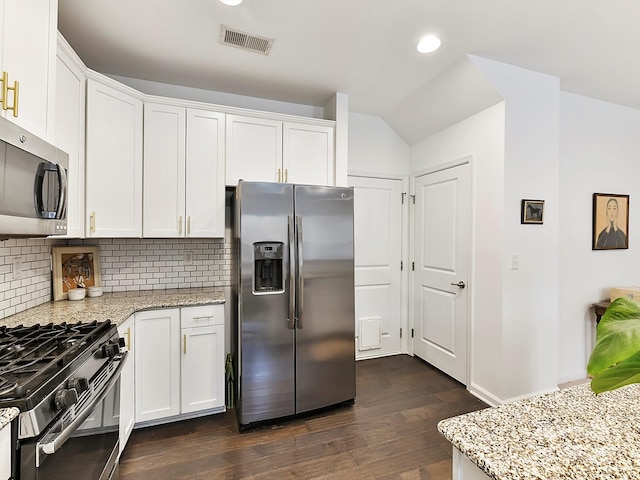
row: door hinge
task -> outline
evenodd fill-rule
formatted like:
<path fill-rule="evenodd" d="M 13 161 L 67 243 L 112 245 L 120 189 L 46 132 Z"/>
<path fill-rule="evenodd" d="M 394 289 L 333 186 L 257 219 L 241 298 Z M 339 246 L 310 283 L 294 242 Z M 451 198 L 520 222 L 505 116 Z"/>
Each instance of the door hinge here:
<path fill-rule="evenodd" d="M 402 200 L 402 204 L 404 204 L 405 200 L 406 193 L 404 191 L 402 194 L 401 192 Z"/>
<path fill-rule="evenodd" d="M 415 206 L 415 199 L 416 195 L 414 194 L 415 195 L 410 195 L 410 196 L 412 200 L 412 202 Z"/>
<path fill-rule="evenodd" d="M 412 262 L 412 271 L 415 271 L 415 262 Z"/>
<path fill-rule="evenodd" d="M 403 269 L 403 261 L 400 262 L 400 268 L 402 272 Z"/>
<path fill-rule="evenodd" d="M 400 337 L 401 339 L 403 334 L 403 330 L 401 327 L 400 329 Z"/>
<path fill-rule="evenodd" d="M 412 327 L 411 332 L 411 338 L 415 337 L 414 336 L 414 330 Z"/>

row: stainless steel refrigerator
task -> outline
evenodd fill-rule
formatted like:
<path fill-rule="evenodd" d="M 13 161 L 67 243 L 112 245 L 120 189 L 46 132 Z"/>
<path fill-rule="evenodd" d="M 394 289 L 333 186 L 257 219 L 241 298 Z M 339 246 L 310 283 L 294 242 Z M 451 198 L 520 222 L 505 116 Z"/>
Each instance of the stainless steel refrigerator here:
<path fill-rule="evenodd" d="M 234 292 L 236 321 L 233 338 L 236 382 L 236 410 L 239 426 L 243 429 L 255 423 L 311 411 L 338 404 L 353 403 L 356 395 L 354 333 L 355 324 L 354 297 L 353 188 L 250 182 L 240 181 L 235 191 L 234 214 Z"/>

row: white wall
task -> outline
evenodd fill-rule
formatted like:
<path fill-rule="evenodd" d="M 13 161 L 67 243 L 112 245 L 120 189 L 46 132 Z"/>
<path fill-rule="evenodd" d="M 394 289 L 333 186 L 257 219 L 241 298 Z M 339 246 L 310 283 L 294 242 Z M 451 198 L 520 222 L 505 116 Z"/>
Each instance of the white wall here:
<path fill-rule="evenodd" d="M 505 64 L 476 57 L 471 58 L 505 100 L 504 221 L 504 238 L 502 260 L 499 266 L 503 271 L 502 314 L 502 341 L 503 385 L 498 397 L 505 401 L 557 389 L 557 350 L 559 279 L 559 103 L 560 82 L 558 78 Z M 521 199 L 545 199 L 544 225 L 520 225 Z M 511 270 L 511 258 L 513 254 L 519 255 L 519 270 Z"/>
<path fill-rule="evenodd" d="M 560 104 L 560 183 L 560 240 L 559 381 L 563 382 L 585 377 L 587 361 L 593 345 L 595 317 L 590 304 L 609 297 L 609 287 L 640 285 L 640 235 L 640 209 L 636 201 L 640 196 L 640 111 L 568 93 L 561 93 Z M 592 251 L 591 247 L 592 229 L 592 194 L 597 193 L 630 194 L 629 227 L 629 250 Z"/>
<path fill-rule="evenodd" d="M 252 97 L 182 86 L 168 84 L 122 76 L 110 75 L 110 77 L 145 94 L 168 97 L 220 105 L 302 116 L 316 118 L 324 118 L 324 108 Z"/>
<path fill-rule="evenodd" d="M 502 262 L 504 219 L 504 123 L 505 103 L 499 103 L 431 137 L 411 146 L 411 173 L 417 172 L 471 156 L 473 198 L 471 276 L 469 280 L 471 322 L 470 339 L 470 380 L 468 386 L 479 397 L 498 396 L 502 388 L 502 358 L 501 354 L 502 336 L 502 304 L 503 272 L 500 267 Z"/>
<path fill-rule="evenodd" d="M 399 176 L 407 176 L 409 172 L 409 147 L 399 135 L 380 117 L 350 112 L 349 117 L 349 135 L 348 150 L 349 154 L 348 169 L 350 175 L 355 173 L 378 174 L 383 174 Z"/>

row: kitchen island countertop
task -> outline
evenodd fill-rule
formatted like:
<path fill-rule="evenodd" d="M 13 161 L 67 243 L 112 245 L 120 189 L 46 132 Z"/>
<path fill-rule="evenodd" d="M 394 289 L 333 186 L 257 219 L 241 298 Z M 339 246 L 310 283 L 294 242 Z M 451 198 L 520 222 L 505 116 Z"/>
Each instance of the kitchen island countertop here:
<path fill-rule="evenodd" d="M 571 479 L 580 480 L 623 480 L 640 479 L 640 385 L 632 385 L 595 396 L 588 383 L 563 390 L 443 420 L 438 425 L 439 430 L 457 449 L 490 478 L 497 480 Z"/>

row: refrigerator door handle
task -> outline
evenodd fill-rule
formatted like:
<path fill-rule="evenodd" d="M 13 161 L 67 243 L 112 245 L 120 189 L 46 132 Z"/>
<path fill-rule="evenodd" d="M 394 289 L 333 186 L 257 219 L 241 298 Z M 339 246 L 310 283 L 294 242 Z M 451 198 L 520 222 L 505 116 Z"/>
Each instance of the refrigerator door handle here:
<path fill-rule="evenodd" d="M 296 242 L 297 264 L 296 280 L 297 280 L 296 290 L 297 294 L 296 313 L 296 324 L 297 328 L 302 329 L 303 327 L 304 288 L 303 277 L 303 250 L 302 246 L 303 242 L 302 216 L 295 216 L 296 230 Z"/>
<path fill-rule="evenodd" d="M 288 231 L 289 253 L 289 276 L 288 280 L 289 290 L 289 315 L 287 321 L 287 329 L 295 329 L 296 324 L 295 315 L 296 282 L 295 259 L 295 229 L 294 220 L 292 215 L 288 215 Z"/>

